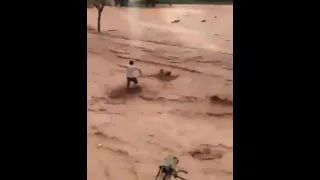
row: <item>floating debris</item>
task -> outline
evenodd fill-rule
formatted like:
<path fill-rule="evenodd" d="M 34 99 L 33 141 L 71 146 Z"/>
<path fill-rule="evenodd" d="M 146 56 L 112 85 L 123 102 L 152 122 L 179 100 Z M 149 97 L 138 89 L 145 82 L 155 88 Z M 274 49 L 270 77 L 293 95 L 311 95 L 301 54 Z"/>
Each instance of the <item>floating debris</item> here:
<path fill-rule="evenodd" d="M 181 21 L 179 20 L 175 20 L 170 23 L 179 23 Z"/>

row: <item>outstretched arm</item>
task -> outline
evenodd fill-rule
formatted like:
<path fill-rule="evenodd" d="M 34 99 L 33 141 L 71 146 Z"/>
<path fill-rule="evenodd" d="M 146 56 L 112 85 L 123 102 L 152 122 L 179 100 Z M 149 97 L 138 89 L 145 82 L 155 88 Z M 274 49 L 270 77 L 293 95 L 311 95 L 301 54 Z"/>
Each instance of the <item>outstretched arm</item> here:
<path fill-rule="evenodd" d="M 178 178 L 182 180 L 187 180 L 179 176 L 178 175 L 179 172 L 182 172 L 186 174 L 189 172 L 182 170 L 177 170 L 179 171 L 174 171 L 174 178 Z"/>
<path fill-rule="evenodd" d="M 159 168 L 159 170 L 155 178 L 155 180 L 157 180 L 158 177 L 161 171 L 161 168 Z"/>
<path fill-rule="evenodd" d="M 188 172 L 184 170 L 179 170 L 175 172 L 177 173 L 177 174 L 181 172 L 186 173 L 184 174 L 188 174 Z"/>
<path fill-rule="evenodd" d="M 117 66 L 124 68 L 126 68 L 128 66 L 122 65 L 117 64 Z"/>
<path fill-rule="evenodd" d="M 186 179 L 179 176 L 175 177 L 178 178 L 182 180 L 186 180 Z"/>
<path fill-rule="evenodd" d="M 137 68 L 135 68 L 139 71 L 140 75 L 142 73 L 141 69 Z"/>

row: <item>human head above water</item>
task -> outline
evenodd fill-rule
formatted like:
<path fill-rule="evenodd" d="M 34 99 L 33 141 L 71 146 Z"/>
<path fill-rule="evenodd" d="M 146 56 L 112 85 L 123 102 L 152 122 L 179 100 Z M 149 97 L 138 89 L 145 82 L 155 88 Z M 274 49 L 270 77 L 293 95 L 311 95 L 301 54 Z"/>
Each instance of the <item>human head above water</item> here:
<path fill-rule="evenodd" d="M 131 65 L 134 65 L 134 61 L 130 60 L 132 61 L 129 61 L 130 66 Z"/>

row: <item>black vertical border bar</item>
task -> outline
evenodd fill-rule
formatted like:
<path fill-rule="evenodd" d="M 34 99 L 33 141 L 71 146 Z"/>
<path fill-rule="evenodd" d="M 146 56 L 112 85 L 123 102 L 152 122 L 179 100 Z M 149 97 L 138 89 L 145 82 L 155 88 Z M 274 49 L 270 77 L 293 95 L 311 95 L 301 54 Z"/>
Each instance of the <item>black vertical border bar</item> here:
<path fill-rule="evenodd" d="M 234 0 L 234 7 L 234 176 L 235 180 L 240 179 L 282 179 L 299 178 L 305 178 L 311 172 L 307 162 L 301 163 L 297 161 L 313 158 L 293 158 L 298 154 L 308 154 L 310 149 L 303 146 L 301 149 L 299 142 L 307 143 L 313 136 L 302 137 L 308 133 L 301 133 L 305 129 L 311 133 L 312 124 L 300 122 L 304 120 L 313 119 L 309 116 L 310 108 L 305 99 L 314 99 L 299 96 L 313 93 L 305 86 L 307 79 L 313 77 L 308 74 L 306 78 L 302 76 L 312 71 L 308 60 L 313 59 L 308 57 L 311 51 L 308 40 L 313 38 L 308 37 L 307 34 L 314 35 L 311 30 L 311 18 L 316 17 L 308 13 L 316 12 L 308 4 L 276 1 L 257 1 L 253 0 L 241 1 Z M 303 173 L 304 167 L 298 164 L 303 164 L 309 169 Z M 307 106 L 307 112 L 302 110 Z M 307 153 L 301 153 L 306 149 Z M 309 72 L 303 73 L 304 69 Z M 307 124 L 307 128 L 302 127 Z"/>
<path fill-rule="evenodd" d="M 5 97 L 9 98 L 9 102 L 1 101 L 9 107 L 7 112 L 10 116 L 9 125 L 2 124 L 4 130 L 10 130 L 4 137 L 9 143 L 8 153 L 4 153 L 8 160 L 6 172 L 11 178 L 18 179 L 22 178 L 43 179 L 70 179 L 85 180 L 87 176 L 87 79 L 87 41 L 86 24 L 87 6 L 85 1 L 44 1 L 33 3 L 26 0 L 15 4 L 9 4 L 2 6 L 13 11 L 3 16 L 5 24 L 10 33 L 4 33 L 3 43 L 6 48 L 4 52 L 8 55 L 13 55 L 2 67 L 10 72 L 10 76 L 5 77 L 10 84 L 7 89 L 12 94 L 6 93 Z M 10 78 L 11 74 L 17 78 Z M 5 38 L 9 38 L 5 44 Z M 7 170 L 11 168 L 12 172 Z"/>
<path fill-rule="evenodd" d="M 60 4 L 52 4 L 52 9 L 51 11 L 52 17 L 51 21 L 53 30 L 49 30 L 51 34 L 55 34 L 52 40 L 53 43 L 51 53 L 53 58 L 52 63 L 53 65 L 50 70 L 55 76 L 57 83 L 52 83 L 53 89 L 57 91 L 50 94 L 55 94 L 53 101 L 57 101 L 59 104 L 56 108 L 56 115 L 52 115 L 57 119 L 51 121 L 56 121 L 57 123 L 52 130 L 56 136 L 54 152 L 57 159 L 52 161 L 59 161 L 56 168 L 57 174 L 54 176 L 60 176 L 60 179 L 69 179 L 86 180 L 87 176 L 87 34 L 86 30 L 87 22 L 87 5 L 85 1 L 61 1 Z"/>
<path fill-rule="evenodd" d="M 71 55 L 71 57 L 73 64 L 76 64 L 75 69 L 76 69 L 72 77 L 75 81 L 74 82 L 73 92 L 77 92 L 74 100 L 74 104 L 77 108 L 73 110 L 71 116 L 76 116 L 73 118 L 73 124 L 79 124 L 79 126 L 75 126 L 73 131 L 76 131 L 70 138 L 74 139 L 76 144 L 70 154 L 74 152 L 75 153 L 74 162 L 71 162 L 78 168 L 72 173 L 77 174 L 77 179 L 83 180 L 87 180 L 87 29 L 86 31 L 87 23 L 87 3 L 84 1 L 77 1 L 77 7 L 73 17 L 74 21 L 74 38 L 73 43 L 76 48 L 74 48 L 70 55 L 76 54 L 73 59 Z M 70 128 L 72 128 L 72 124 L 70 124 Z"/>
<path fill-rule="evenodd" d="M 262 71 L 258 64 L 262 62 L 262 57 L 257 55 L 259 53 L 258 49 L 263 42 L 259 42 L 259 23 L 259 13 L 257 13 L 262 7 L 258 1 L 239 1 L 235 0 L 233 6 L 234 12 L 233 16 L 234 30 L 233 29 L 234 37 L 234 60 L 233 58 L 234 68 L 234 117 L 234 180 L 246 179 L 247 180 L 261 178 L 261 170 L 262 166 L 260 166 L 262 162 L 260 157 L 263 151 L 258 145 L 263 141 L 259 135 L 262 131 L 261 126 L 258 125 L 262 120 L 259 109 L 263 107 L 260 106 L 259 99 L 261 95 L 257 89 L 259 76 L 259 71 Z M 260 61 L 257 57 L 261 59 Z"/>

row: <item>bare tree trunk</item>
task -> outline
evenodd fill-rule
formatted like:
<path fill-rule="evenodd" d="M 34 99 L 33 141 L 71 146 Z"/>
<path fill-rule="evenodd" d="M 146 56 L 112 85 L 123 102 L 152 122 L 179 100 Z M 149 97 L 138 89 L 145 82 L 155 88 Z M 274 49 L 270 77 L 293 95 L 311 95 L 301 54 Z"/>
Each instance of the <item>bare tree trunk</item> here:
<path fill-rule="evenodd" d="M 98 33 L 102 32 L 101 31 L 101 12 L 103 11 L 98 11 L 98 16 L 97 29 Z"/>
<path fill-rule="evenodd" d="M 98 19 L 97 25 L 97 29 L 98 33 L 101 33 L 101 15 L 103 11 L 103 9 L 105 5 L 105 3 L 101 3 L 103 4 L 96 4 L 95 7 L 97 8 L 98 12 L 98 17 L 97 21 Z"/>

